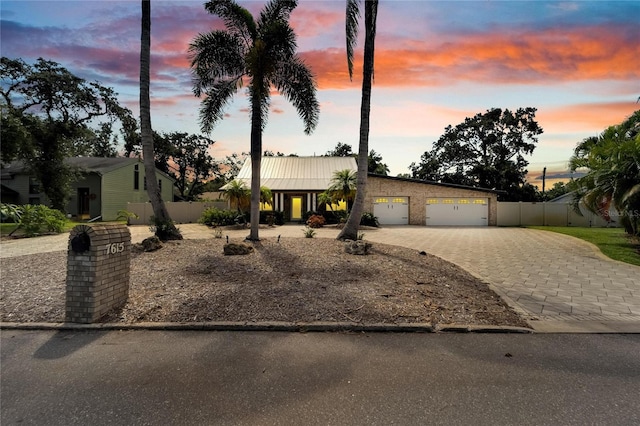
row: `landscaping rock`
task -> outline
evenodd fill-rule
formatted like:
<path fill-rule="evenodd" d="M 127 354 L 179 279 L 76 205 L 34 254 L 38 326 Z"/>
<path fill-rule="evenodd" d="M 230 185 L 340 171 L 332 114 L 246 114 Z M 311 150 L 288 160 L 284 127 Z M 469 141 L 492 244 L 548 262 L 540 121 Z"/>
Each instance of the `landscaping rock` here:
<path fill-rule="evenodd" d="M 369 250 L 372 246 L 372 244 L 364 241 L 360 240 L 355 241 L 347 240 L 344 245 L 346 253 L 356 255 L 367 255 Z"/>
<path fill-rule="evenodd" d="M 141 246 L 143 251 L 145 252 L 149 252 L 157 250 L 163 247 L 163 245 L 159 238 L 157 236 L 153 236 L 147 238 L 141 242 Z"/>
<path fill-rule="evenodd" d="M 224 255 L 244 255 L 249 254 L 253 252 L 253 247 L 246 244 L 238 243 L 228 243 L 223 246 Z"/>

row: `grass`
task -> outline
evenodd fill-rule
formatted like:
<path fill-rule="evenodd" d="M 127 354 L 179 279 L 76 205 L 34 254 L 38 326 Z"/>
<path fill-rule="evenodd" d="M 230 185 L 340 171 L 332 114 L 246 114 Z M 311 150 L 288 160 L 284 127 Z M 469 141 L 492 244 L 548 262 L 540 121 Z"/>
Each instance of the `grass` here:
<path fill-rule="evenodd" d="M 591 243 L 597 246 L 603 254 L 612 259 L 638 266 L 640 266 L 640 241 L 631 237 L 620 228 L 601 228 L 567 227 L 535 226 L 528 226 L 528 228 L 555 232 L 575 237 Z"/>
<path fill-rule="evenodd" d="M 14 223 L 0 223 L 0 234 L 3 238 L 7 236 L 17 228 L 18 224 Z M 76 226 L 85 222 L 67 221 L 64 227 L 63 232 L 68 232 Z M 13 236 L 18 236 L 22 235 L 20 229 L 13 234 Z"/>

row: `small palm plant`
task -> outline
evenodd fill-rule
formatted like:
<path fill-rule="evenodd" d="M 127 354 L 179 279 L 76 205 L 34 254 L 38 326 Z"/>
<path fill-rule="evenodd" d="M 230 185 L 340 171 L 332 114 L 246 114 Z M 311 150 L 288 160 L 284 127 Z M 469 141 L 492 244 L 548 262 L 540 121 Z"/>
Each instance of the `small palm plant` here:
<path fill-rule="evenodd" d="M 235 204 L 239 214 L 240 215 L 244 214 L 243 213 L 242 207 L 248 203 L 250 195 L 250 191 L 243 182 L 235 180 L 230 182 L 225 192 L 225 198 L 229 200 L 231 204 Z"/>
<path fill-rule="evenodd" d="M 343 170 L 335 171 L 331 181 L 331 184 L 327 191 L 335 199 L 339 200 L 341 199 L 346 201 L 348 207 L 349 201 L 353 199 L 356 193 L 356 172 L 349 169 L 345 169 Z"/>

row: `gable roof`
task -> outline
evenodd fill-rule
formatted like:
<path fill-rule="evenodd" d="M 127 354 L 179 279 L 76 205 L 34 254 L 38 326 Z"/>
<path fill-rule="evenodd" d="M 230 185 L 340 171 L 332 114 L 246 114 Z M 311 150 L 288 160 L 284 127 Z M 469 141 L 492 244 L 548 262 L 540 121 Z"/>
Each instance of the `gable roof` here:
<path fill-rule="evenodd" d="M 263 157 L 261 161 L 261 186 L 265 186 L 273 191 L 295 190 L 312 191 L 324 191 L 330 186 L 334 172 L 347 169 L 357 171 L 356 160 L 352 157 Z M 251 184 L 251 159 L 247 158 L 235 180 L 242 182 L 249 188 Z M 226 189 L 226 185 L 220 189 Z"/>
<path fill-rule="evenodd" d="M 73 157 L 71 158 L 66 158 L 65 163 L 71 166 L 77 167 L 86 171 L 101 174 L 101 175 L 117 169 L 132 164 L 142 163 L 139 158 L 119 157 Z"/>
<path fill-rule="evenodd" d="M 118 169 L 124 167 L 134 164 L 142 163 L 141 159 L 136 157 L 132 158 L 128 157 L 69 157 L 64 160 L 65 164 L 76 167 L 82 171 L 90 173 L 95 173 L 102 175 Z M 1 174 L 2 179 L 11 179 L 14 175 L 21 174 L 25 174 L 29 173 L 28 168 L 23 161 L 18 160 L 7 164 L 3 164 Z M 156 173 L 174 181 L 176 180 L 156 168 Z"/>

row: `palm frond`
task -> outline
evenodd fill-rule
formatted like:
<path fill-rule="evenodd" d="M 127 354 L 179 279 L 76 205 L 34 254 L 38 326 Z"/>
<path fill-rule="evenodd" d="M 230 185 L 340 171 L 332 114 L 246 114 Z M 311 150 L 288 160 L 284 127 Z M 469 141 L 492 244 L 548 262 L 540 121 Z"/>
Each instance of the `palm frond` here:
<path fill-rule="evenodd" d="M 316 96 L 316 84 L 315 79 L 311 71 L 300 57 L 295 56 L 288 61 L 279 64 L 278 69 L 273 78 L 273 84 L 284 97 L 293 104 L 304 123 L 305 127 L 305 133 L 309 134 L 316 128 L 319 118 L 319 103 Z"/>
<path fill-rule="evenodd" d="M 257 25 L 250 12 L 246 9 L 237 4 L 234 0 L 211 0 L 205 4 L 205 9 L 210 13 L 218 16 L 222 19 L 226 26 L 228 31 L 241 37 L 247 46 L 251 45 L 252 41 L 257 37 Z"/>
<path fill-rule="evenodd" d="M 291 12 L 296 8 L 298 3 L 297 0 L 272 0 L 268 3 L 267 3 L 261 12 L 258 21 L 258 27 L 261 28 L 269 23 L 279 21 L 288 22 Z"/>
<path fill-rule="evenodd" d="M 348 68 L 350 79 L 353 79 L 353 69 L 354 49 L 357 42 L 360 14 L 359 0 L 346 0 L 346 47 Z"/>
<path fill-rule="evenodd" d="M 223 118 L 224 108 L 241 85 L 241 78 L 226 80 L 218 80 L 213 84 L 208 86 L 206 90 L 206 98 L 202 101 L 199 115 L 200 115 L 201 126 L 204 133 L 210 133 L 213 129 L 216 123 Z"/>
<path fill-rule="evenodd" d="M 222 79 L 236 78 L 237 76 L 245 73 L 244 53 L 241 49 L 241 44 L 236 36 L 223 31 L 215 31 L 205 34 L 199 34 L 190 45 L 188 49 L 193 79 L 193 91 L 196 96 L 200 96 L 207 87 L 214 84 L 217 80 Z"/>

